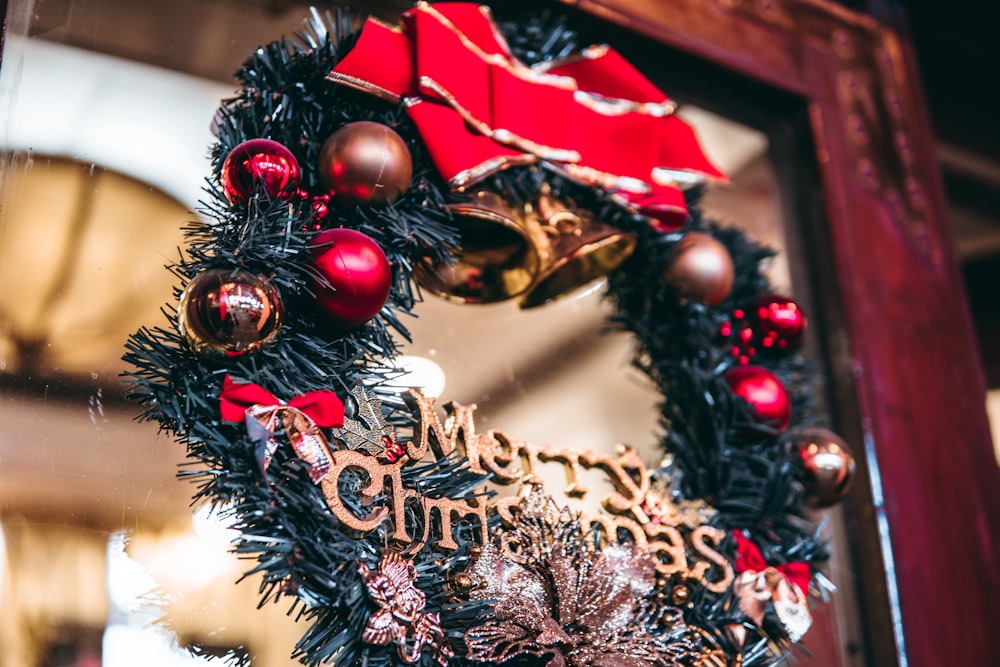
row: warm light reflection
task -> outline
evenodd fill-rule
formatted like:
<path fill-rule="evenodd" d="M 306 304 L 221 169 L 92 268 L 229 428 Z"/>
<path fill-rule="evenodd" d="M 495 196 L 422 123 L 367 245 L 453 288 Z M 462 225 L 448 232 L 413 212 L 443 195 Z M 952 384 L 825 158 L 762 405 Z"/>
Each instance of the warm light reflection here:
<path fill-rule="evenodd" d="M 814 462 L 817 469 L 821 470 L 834 471 L 840 470 L 843 466 L 844 460 L 838 447 L 834 444 L 829 452 L 817 454 L 814 458 Z"/>
<path fill-rule="evenodd" d="M 152 577 L 158 585 L 169 591 L 185 592 L 200 590 L 214 581 L 229 574 L 235 575 L 239 565 L 238 558 L 228 551 L 235 532 L 229 529 L 217 513 L 204 507 L 198 509 L 192 518 L 193 530 L 175 534 L 167 534 L 157 539 L 138 539 L 129 545 L 128 554 L 147 567 Z"/>
<path fill-rule="evenodd" d="M 993 389 L 987 392 L 987 397 L 986 401 L 987 409 L 987 414 L 990 425 L 996 458 L 999 466 L 1000 464 L 1000 389 Z"/>
<path fill-rule="evenodd" d="M 421 390 L 425 396 L 436 398 L 441 396 L 446 385 L 446 377 L 442 368 L 435 362 L 425 357 L 410 355 L 403 355 L 396 358 L 393 366 L 397 371 L 401 371 L 400 375 L 392 380 L 387 386 L 401 391 L 411 388 L 416 388 Z"/>
<path fill-rule="evenodd" d="M 167 631 L 152 626 L 140 627 L 124 625 L 111 625 L 106 629 L 102 646 L 102 667 L 133 667 L 138 664 L 148 667 L 175 667 L 212 664 L 209 659 L 194 656 L 180 647 Z"/>
<path fill-rule="evenodd" d="M 141 607 L 148 606 L 149 600 L 144 598 L 157 588 L 156 582 L 146 567 L 129 557 L 125 550 L 127 542 L 125 533 L 119 532 L 111 535 L 107 545 L 107 589 L 113 611 L 112 617 L 121 614 L 127 615 L 139 611 Z"/>
<path fill-rule="evenodd" d="M 196 590 L 230 568 L 216 555 L 221 552 L 228 562 L 228 529 L 207 509 L 195 513 L 193 531 L 174 538 L 155 540 L 144 548 L 135 549 L 142 542 L 129 540 L 123 532 L 113 533 L 107 544 L 107 582 L 111 608 L 102 644 L 102 667 L 131 667 L 136 664 L 154 667 L 170 667 L 208 664 L 208 659 L 196 657 L 180 646 L 175 635 L 160 624 L 173 591 Z M 126 551 L 142 551 L 155 562 L 145 563 L 131 557 Z"/>
<path fill-rule="evenodd" d="M 2 607 L 3 593 L 5 576 L 7 567 L 6 562 L 6 545 L 3 527 L 3 523 L 0 523 L 0 607 Z"/>
<path fill-rule="evenodd" d="M 23 377 L 57 374 L 84 377 L 94 374 L 114 376 L 121 370 L 122 341 L 143 323 L 158 319 L 160 306 L 171 299 L 175 278 L 161 267 L 184 239 L 178 222 L 189 215 L 181 203 L 133 178 L 91 164 L 35 154 L 30 169 L 13 169 L 4 174 L 0 216 L 0 352 L 0 365 L 6 373 Z"/>

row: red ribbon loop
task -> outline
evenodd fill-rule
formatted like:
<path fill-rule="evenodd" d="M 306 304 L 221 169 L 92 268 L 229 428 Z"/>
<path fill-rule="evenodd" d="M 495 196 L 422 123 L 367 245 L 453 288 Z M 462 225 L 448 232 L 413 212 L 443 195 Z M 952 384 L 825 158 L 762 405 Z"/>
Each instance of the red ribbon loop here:
<path fill-rule="evenodd" d="M 762 572 L 772 567 L 782 574 L 799 587 L 803 593 L 808 592 L 811 573 L 809 565 L 804 562 L 792 562 L 781 565 L 772 566 L 767 563 L 758 547 L 737 530 L 733 532 L 737 542 L 737 557 L 734 563 L 734 570 L 738 575 L 746 571 L 757 572 Z"/>
<path fill-rule="evenodd" d="M 678 184 L 693 179 L 725 177 L 705 156 L 691 127 L 673 114 L 674 104 L 618 53 L 607 47 L 590 47 L 570 58 L 529 68 L 515 60 L 486 7 L 461 2 L 430 5 L 424 2 L 405 14 L 402 28 L 369 19 L 355 45 L 328 76 L 331 81 L 361 89 L 388 100 L 406 103 L 408 115 L 414 121 L 440 174 L 456 189 L 463 189 L 505 167 L 543 161 L 572 177 L 612 191 L 632 207 L 671 225 L 683 222 L 687 212 Z"/>
<path fill-rule="evenodd" d="M 290 399 L 287 403 L 283 403 L 270 392 L 256 383 L 236 383 L 228 373 L 225 378 L 220 396 L 220 406 L 221 416 L 224 421 L 244 422 L 247 408 L 258 406 L 270 407 L 275 406 L 295 408 L 308 416 L 318 426 L 324 428 L 343 427 L 344 409 L 342 400 L 332 390 L 316 390 Z"/>
<path fill-rule="evenodd" d="M 282 427 L 297 456 L 309 464 L 311 478 L 318 484 L 332 467 L 332 457 L 326 439 L 320 427 L 343 427 L 344 410 L 342 401 L 330 390 L 312 391 L 283 403 L 261 386 L 250 383 L 237 383 L 227 374 L 220 395 L 220 410 L 223 421 L 245 422 L 250 440 L 254 442 L 255 455 L 262 474 L 266 477 L 270 461 L 279 444 L 274 435 L 277 428 Z"/>
<path fill-rule="evenodd" d="M 737 531 L 733 531 L 737 544 L 737 557 L 734 567 L 738 575 L 734 583 L 734 591 L 739 601 L 739 608 L 747 617 L 759 626 L 763 624 L 767 609 L 772 607 L 790 640 L 796 642 L 805 634 L 812 622 L 812 616 L 808 606 L 808 592 L 810 577 L 810 569 L 808 563 L 796 562 L 773 566 L 768 565 L 758 547 Z"/>

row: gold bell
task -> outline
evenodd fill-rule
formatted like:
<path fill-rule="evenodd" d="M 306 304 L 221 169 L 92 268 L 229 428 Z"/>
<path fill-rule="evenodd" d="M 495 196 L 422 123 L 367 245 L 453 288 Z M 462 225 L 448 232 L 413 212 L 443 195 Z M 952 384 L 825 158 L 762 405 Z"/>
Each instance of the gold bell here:
<path fill-rule="evenodd" d="M 498 194 L 487 190 L 477 191 L 472 202 L 452 204 L 446 207 L 452 214 L 461 236 L 461 249 L 454 264 L 443 262 L 418 264 L 415 268 L 415 277 L 421 286 L 434 294 L 459 303 L 491 303 L 512 298 L 524 292 L 532 283 L 538 272 L 539 258 L 527 231 L 520 223 L 521 214 Z"/>
<path fill-rule="evenodd" d="M 537 307 L 586 285 L 618 268 L 632 254 L 637 242 L 636 235 L 597 221 L 589 211 L 572 208 L 552 197 L 546 188 L 532 205 L 527 205 L 523 213 L 523 223 L 534 245 L 540 261 L 540 270 L 534 282 L 519 302 L 522 309 Z"/>

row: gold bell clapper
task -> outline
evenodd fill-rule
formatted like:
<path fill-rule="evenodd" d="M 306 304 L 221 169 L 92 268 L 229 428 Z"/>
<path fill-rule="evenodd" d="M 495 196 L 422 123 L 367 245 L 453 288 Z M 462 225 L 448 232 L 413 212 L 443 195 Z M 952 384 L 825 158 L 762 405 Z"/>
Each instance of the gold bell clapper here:
<path fill-rule="evenodd" d="M 555 199 L 546 188 L 533 203 L 525 206 L 523 212 L 523 222 L 539 256 L 540 270 L 533 283 L 520 299 L 520 308 L 525 309 L 534 308 L 571 293 L 614 271 L 632 254 L 637 242 L 637 236 L 597 220 L 589 211 L 573 207 L 571 202 Z"/>
<path fill-rule="evenodd" d="M 485 304 L 510 299 L 525 292 L 538 274 L 539 262 L 536 250 L 520 220 L 521 213 L 495 192 L 484 190 L 475 193 L 473 201 L 448 205 L 461 237 L 461 248 L 454 263 L 443 262 L 418 264 L 415 268 L 416 278 L 421 287 L 441 297 L 460 303 Z"/>
<path fill-rule="evenodd" d="M 472 201 L 448 205 L 461 235 L 461 248 L 454 263 L 418 264 L 415 273 L 419 284 L 432 293 L 456 302 L 485 304 L 521 297 L 519 304 L 522 309 L 537 307 L 586 286 L 620 266 L 631 254 L 637 242 L 636 236 L 596 220 L 590 212 L 573 207 L 571 202 L 555 199 L 546 188 L 536 199 L 520 208 L 509 205 L 500 194 L 486 190 L 476 192 Z"/>

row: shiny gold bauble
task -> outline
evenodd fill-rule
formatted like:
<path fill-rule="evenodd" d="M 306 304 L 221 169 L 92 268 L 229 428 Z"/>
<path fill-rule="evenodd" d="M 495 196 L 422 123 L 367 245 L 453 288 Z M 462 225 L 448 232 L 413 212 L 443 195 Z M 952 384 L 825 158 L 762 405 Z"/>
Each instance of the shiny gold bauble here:
<path fill-rule="evenodd" d="M 724 301 L 732 288 L 734 277 L 734 267 L 732 258 L 724 245 L 707 233 L 693 231 L 687 233 L 674 247 L 664 271 L 664 277 L 678 292 L 680 296 L 714 306 Z"/>
<path fill-rule="evenodd" d="M 806 492 L 806 503 L 811 507 L 819 509 L 831 506 L 843 499 L 849 489 L 854 477 L 855 469 L 855 461 L 845 441 L 833 432 L 823 428 L 812 428 L 799 431 L 793 437 L 793 446 L 798 458 L 801 479 Z"/>
<path fill-rule="evenodd" d="M 182 296 L 179 311 L 179 328 L 193 350 L 198 353 L 240 353 L 254 350 L 275 338 L 280 328 L 283 315 L 283 306 L 277 291 L 266 278 L 244 271 L 233 271 L 225 269 L 213 269 L 196 276 L 188 285 Z"/>
<path fill-rule="evenodd" d="M 339 199 L 366 206 L 384 206 L 396 200 L 408 189 L 413 173 L 412 157 L 404 140 L 393 130 L 386 125 L 369 121 L 359 121 L 345 125 L 330 135 L 322 146 L 318 166 L 321 179 L 332 195 Z"/>

